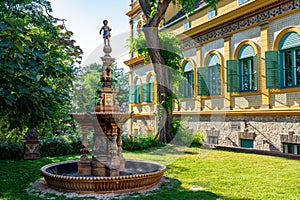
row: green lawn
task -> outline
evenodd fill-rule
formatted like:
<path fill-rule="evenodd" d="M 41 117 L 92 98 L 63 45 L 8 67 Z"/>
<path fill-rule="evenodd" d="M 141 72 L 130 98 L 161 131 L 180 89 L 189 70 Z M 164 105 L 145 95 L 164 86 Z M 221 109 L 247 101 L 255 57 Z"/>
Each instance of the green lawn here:
<path fill-rule="evenodd" d="M 199 148 L 190 148 L 185 151 L 179 148 L 174 148 L 169 146 L 159 150 L 134 152 L 125 152 L 124 156 L 128 159 L 151 160 L 160 162 L 166 164 L 168 169 L 165 174 L 169 181 L 162 184 L 159 190 L 152 192 L 146 196 L 136 195 L 124 199 L 219 199 L 270 199 L 274 200 L 287 199 L 300 199 L 300 161 L 268 156 L 220 151 L 215 150 L 207 151 L 200 150 Z M 47 198 L 40 198 L 27 194 L 26 189 L 30 183 L 35 181 L 41 177 L 39 170 L 42 166 L 49 163 L 72 159 L 78 159 L 80 156 L 67 156 L 63 157 L 43 158 L 37 160 L 0 160 L 0 199 L 8 199 L 17 200 L 30 199 L 30 200 Z M 200 191 L 193 191 L 189 189 L 193 186 L 200 186 L 204 189 Z M 55 199 L 67 199 L 61 196 L 46 195 Z M 80 199 L 88 199 L 86 198 L 77 198 Z"/>

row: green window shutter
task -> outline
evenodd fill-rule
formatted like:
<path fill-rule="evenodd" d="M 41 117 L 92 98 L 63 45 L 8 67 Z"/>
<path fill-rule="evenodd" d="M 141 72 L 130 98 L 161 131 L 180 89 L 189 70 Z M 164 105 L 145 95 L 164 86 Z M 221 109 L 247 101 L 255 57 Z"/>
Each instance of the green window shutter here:
<path fill-rule="evenodd" d="M 142 83 L 142 102 L 148 102 L 148 97 L 149 93 L 148 88 L 149 88 L 148 83 L 144 83 L 143 85 Z"/>
<path fill-rule="evenodd" d="M 186 80 L 184 74 L 182 76 L 184 77 L 181 77 L 182 79 L 180 82 L 178 89 L 179 90 L 179 94 L 181 94 L 183 98 L 184 96 L 185 98 L 185 90 Z"/>
<path fill-rule="evenodd" d="M 227 92 L 238 92 L 239 90 L 240 79 L 239 75 L 238 62 L 237 60 L 227 60 Z"/>
<path fill-rule="evenodd" d="M 189 72 L 184 72 L 183 76 L 185 77 L 185 80 L 183 80 L 181 86 L 180 85 L 180 89 L 183 93 L 185 98 L 186 97 L 193 97 L 194 95 L 193 91 L 194 85 L 194 79 L 193 75 L 194 77 L 193 71 L 187 71 Z"/>
<path fill-rule="evenodd" d="M 131 104 L 135 104 L 136 103 L 135 99 L 136 101 L 136 95 L 135 90 L 136 86 L 130 86 L 130 90 L 128 91 L 130 91 L 129 96 L 129 103 Z"/>
<path fill-rule="evenodd" d="M 201 96 L 208 96 L 209 94 L 209 80 L 208 67 L 202 67 L 198 68 L 197 74 L 198 84 L 198 95 Z"/>
<path fill-rule="evenodd" d="M 277 88 L 281 87 L 280 86 L 280 68 L 281 70 L 279 59 L 279 52 L 277 51 L 266 51 L 265 54 L 265 61 L 266 79 L 266 87 L 270 89 Z"/>
<path fill-rule="evenodd" d="M 256 90 L 258 89 L 258 62 L 257 55 L 253 57 L 253 79 L 254 83 L 253 84 L 253 88 L 251 89 Z"/>
<path fill-rule="evenodd" d="M 140 103 L 140 85 L 136 85 L 135 88 L 135 103 L 138 104 Z"/>
<path fill-rule="evenodd" d="M 153 83 L 149 83 L 148 86 L 149 88 L 148 89 L 149 93 L 148 98 L 148 102 L 153 102 L 154 100 L 154 84 Z"/>
<path fill-rule="evenodd" d="M 191 71 L 191 75 L 190 73 L 191 78 L 189 84 L 189 96 L 192 97 L 194 96 L 194 71 Z"/>

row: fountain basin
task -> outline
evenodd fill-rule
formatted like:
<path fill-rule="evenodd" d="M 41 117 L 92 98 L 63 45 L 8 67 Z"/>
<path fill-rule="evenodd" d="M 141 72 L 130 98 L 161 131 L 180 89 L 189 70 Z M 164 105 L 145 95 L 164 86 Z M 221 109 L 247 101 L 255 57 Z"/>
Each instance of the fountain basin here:
<path fill-rule="evenodd" d="M 63 192 L 72 192 L 80 194 L 97 193 L 101 194 L 114 193 L 120 193 L 133 192 L 151 188 L 159 183 L 163 175 L 166 170 L 166 166 L 162 164 L 148 161 L 126 160 L 125 165 L 125 170 L 120 172 L 120 176 L 110 177 L 88 176 L 79 176 L 78 173 L 77 160 L 68 161 L 50 164 L 46 165 L 41 168 L 41 172 L 44 178 L 47 183 L 48 187 Z"/>

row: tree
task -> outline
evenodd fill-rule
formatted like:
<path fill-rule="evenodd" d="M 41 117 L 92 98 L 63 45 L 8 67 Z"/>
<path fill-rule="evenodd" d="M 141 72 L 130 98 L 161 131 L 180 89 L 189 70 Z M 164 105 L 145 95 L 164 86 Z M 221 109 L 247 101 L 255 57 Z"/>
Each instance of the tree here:
<path fill-rule="evenodd" d="M 160 44 L 160 51 L 165 61 L 166 65 L 172 70 L 169 75 L 170 77 L 170 88 L 174 88 L 179 89 L 180 83 L 184 80 L 182 76 L 181 77 L 181 73 L 180 66 L 181 68 L 180 61 L 184 58 L 181 49 L 182 45 L 182 41 L 177 38 L 176 35 L 170 32 L 159 32 Z M 146 62 L 149 57 L 149 51 L 146 44 L 146 40 L 144 34 L 140 33 L 137 37 L 131 38 L 130 45 L 131 52 L 137 52 L 139 56 L 143 56 Z M 178 102 L 178 97 L 182 97 L 177 93 L 175 94 L 173 90 L 171 96 L 166 96 L 164 101 L 158 103 L 159 106 L 163 106 L 165 111 L 170 114 L 170 120 L 173 120 L 172 116 L 173 108 L 173 101 Z M 160 122 L 159 126 L 161 126 L 161 123 L 164 123 L 163 117 L 164 113 L 162 109 L 157 109 L 157 121 Z M 170 135 L 171 140 L 175 136 L 175 132 Z"/>
<path fill-rule="evenodd" d="M 149 55 L 153 64 L 154 70 L 156 74 L 157 84 L 158 102 L 161 103 L 167 112 L 165 118 L 165 125 L 160 129 L 159 136 L 159 142 L 162 143 L 171 142 L 171 121 L 172 119 L 171 114 L 168 110 L 167 106 L 171 103 L 172 99 L 168 97 L 172 96 L 172 93 L 170 89 L 170 76 L 168 71 L 168 67 L 165 67 L 166 63 L 161 51 L 160 45 L 160 41 L 158 33 L 158 27 L 162 20 L 168 8 L 171 3 L 182 8 L 187 14 L 193 11 L 196 0 L 139 0 L 139 3 L 144 14 L 146 19 L 145 25 L 143 27 L 143 31 L 145 35 L 146 40 L 146 44 L 149 52 Z M 218 0 L 203 0 L 207 3 L 214 8 Z"/>
<path fill-rule="evenodd" d="M 0 91 L 0 124 L 2 133 L 13 130 L 17 130 L 20 139 L 27 128 L 37 127 L 44 128 L 51 124 L 62 123 L 56 120 L 62 116 L 67 116 L 67 112 L 72 108 L 70 106 L 72 86 L 72 81 L 76 72 L 77 64 L 80 63 L 82 51 L 79 46 L 75 46 L 75 40 L 71 39 L 74 34 L 66 29 L 63 22 L 50 15 L 51 9 L 50 1 L 45 0 L 4 0 L 0 2 L 0 16 L 1 20 L 0 25 L 0 80 L 1 84 Z M 55 26 L 60 21 L 60 25 Z"/>
<path fill-rule="evenodd" d="M 75 82 L 74 96 L 72 104 L 74 109 L 73 108 L 73 112 L 94 112 L 95 107 L 98 97 L 97 90 L 101 88 L 101 72 L 99 72 L 99 69 L 102 69 L 102 65 L 94 63 L 89 65 L 82 68 Z M 124 68 L 118 68 L 117 64 L 113 62 L 112 68 L 113 66 L 113 71 L 114 89 L 118 89 L 118 93 L 117 97 L 120 105 L 125 102 L 128 102 L 128 97 L 129 89 L 128 85 L 129 75 L 128 73 L 124 73 Z"/>
<path fill-rule="evenodd" d="M 96 90 L 100 87 L 100 77 L 101 73 L 98 70 L 102 68 L 100 64 L 99 64 L 94 63 L 84 67 L 80 70 L 79 74 L 76 79 L 75 84 L 73 99 L 72 106 L 73 104 L 73 112 L 94 112 L 95 107 L 98 97 Z"/>
<path fill-rule="evenodd" d="M 124 104 L 122 103 L 127 103 L 129 98 L 129 74 L 128 72 L 124 72 L 124 68 L 118 68 L 117 63 L 113 64 L 113 72 L 114 88 L 117 89 L 117 98 L 120 105 Z"/>

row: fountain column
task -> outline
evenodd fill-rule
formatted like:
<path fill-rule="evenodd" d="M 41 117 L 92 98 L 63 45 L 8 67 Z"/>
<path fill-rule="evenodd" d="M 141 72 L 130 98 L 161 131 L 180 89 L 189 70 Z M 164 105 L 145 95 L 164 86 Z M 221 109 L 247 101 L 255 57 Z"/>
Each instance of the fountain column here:
<path fill-rule="evenodd" d="M 118 132 L 118 128 L 116 124 L 114 124 L 113 123 L 112 128 L 111 137 L 112 135 L 110 146 L 110 165 L 109 163 L 110 174 L 108 175 L 113 176 L 119 176 L 120 168 L 120 160 L 118 155 L 117 138 Z"/>
<path fill-rule="evenodd" d="M 93 156 L 91 164 L 92 168 L 92 175 L 99 176 L 106 176 L 107 173 L 106 173 L 109 160 L 109 155 L 108 157 L 107 153 L 109 150 L 109 140 L 106 135 L 105 130 L 99 126 L 98 126 L 94 128 L 94 135 L 93 139 L 94 143 L 93 146 L 93 150 L 94 156 Z"/>
<path fill-rule="evenodd" d="M 86 155 L 88 143 L 87 135 L 88 133 L 88 127 L 82 126 L 81 131 L 82 129 L 82 142 L 83 148 L 82 146 L 81 153 L 82 153 L 80 159 L 78 163 L 78 174 L 83 175 L 91 175 L 91 167 L 90 162 L 91 162 L 87 155 Z"/>

